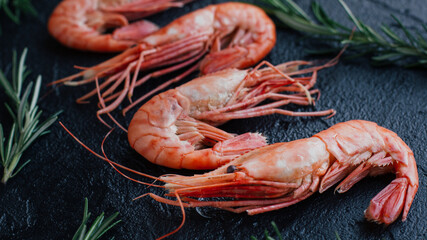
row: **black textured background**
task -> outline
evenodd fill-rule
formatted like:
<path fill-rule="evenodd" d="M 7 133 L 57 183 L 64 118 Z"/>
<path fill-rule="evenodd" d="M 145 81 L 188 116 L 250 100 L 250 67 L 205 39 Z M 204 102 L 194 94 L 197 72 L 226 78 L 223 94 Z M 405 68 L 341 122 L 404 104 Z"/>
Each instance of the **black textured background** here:
<path fill-rule="evenodd" d="M 420 186 L 406 222 L 398 221 L 386 228 L 366 221 L 362 215 L 372 197 L 387 185 L 395 176 L 389 175 L 364 179 L 345 194 L 334 194 L 332 190 L 319 194 L 288 208 L 255 216 L 251 216 L 210 209 L 188 209 L 185 226 L 170 239 L 248 239 L 252 235 L 262 240 L 264 229 L 272 230 L 270 222 L 275 221 L 285 239 L 335 239 L 335 231 L 344 239 L 427 239 L 426 221 L 427 141 L 427 79 L 425 70 L 410 70 L 395 66 L 377 68 L 370 66 L 368 57 L 355 61 L 341 61 L 336 67 L 320 71 L 317 87 L 323 92 L 315 108 L 319 110 L 333 108 L 337 109 L 337 115 L 331 119 L 325 120 L 318 118 L 293 118 L 276 115 L 229 122 L 221 128 L 234 133 L 258 131 L 268 136 L 270 142 L 289 141 L 308 137 L 336 123 L 353 119 L 371 120 L 396 132 L 413 150 L 418 164 Z M 107 164 L 91 155 L 79 145 L 56 123 L 51 129 L 51 133 L 38 140 L 24 155 L 25 159 L 31 158 L 32 162 L 16 177 L 0 187 L 0 239 L 70 239 L 81 222 L 84 196 L 89 198 L 89 210 L 96 216 L 105 210 L 107 215 L 119 210 L 122 222 L 106 235 L 118 239 L 151 239 L 162 236 L 176 228 L 182 222 L 179 208 L 158 203 L 147 197 L 132 202 L 133 198 L 149 191 L 161 194 L 160 190 L 146 188 L 123 178 Z M 62 46 L 49 36 L 46 27 L 47 19 L 58 1 L 38 0 L 33 2 L 39 13 L 38 18 L 24 17 L 21 25 L 17 26 L 4 17 L 2 12 L 0 17 L 3 33 L 0 37 L 0 68 L 10 71 L 13 48 L 20 53 L 25 46 L 29 48 L 27 64 L 32 71 L 32 80 L 38 74 L 42 75 L 44 84 L 76 72 L 72 65 L 90 66 L 108 58 L 113 55 L 79 52 Z M 99 151 L 101 142 L 108 129 L 95 118 L 96 104 L 78 105 L 73 101 L 93 86 L 86 86 L 77 88 L 57 87 L 39 103 L 46 116 L 62 109 L 60 120 L 90 147 Z M 374 0 L 365 1 L 347 0 L 348 4 L 355 14 L 369 25 L 378 27 L 380 23 L 393 24 L 390 14 L 394 14 L 402 20 L 405 25 L 421 29 L 420 22 L 427 23 L 427 5 L 425 0 L 402 0 L 398 1 Z M 123 132 L 116 130 L 107 141 L 105 148 L 111 159 L 143 172 L 157 176 L 167 173 L 194 174 L 194 172 L 167 169 L 150 164 L 131 149 Z M 305 55 L 304 48 L 313 47 L 313 42 L 292 30 L 278 29 L 278 42 L 266 59 L 275 64 L 294 59 L 315 59 L 319 57 Z M 217 1 L 197 1 L 179 9 L 173 9 L 149 18 L 160 25 L 164 25 L 179 16 Z M 323 0 L 321 3 L 334 18 L 344 20 L 348 26 L 352 26 L 338 2 Z M 10 127 L 9 117 L 2 103 L 0 109 L 0 121 Z M 310 0 L 296 1 L 308 12 Z M 138 90 L 139 95 L 158 84 L 150 83 L 145 90 Z M 129 124 L 132 113 L 125 119 L 119 117 L 120 121 Z M 0 102 L 5 102 L 5 95 L 0 93 Z M 51 88 L 44 87 L 42 92 L 47 93 Z"/>

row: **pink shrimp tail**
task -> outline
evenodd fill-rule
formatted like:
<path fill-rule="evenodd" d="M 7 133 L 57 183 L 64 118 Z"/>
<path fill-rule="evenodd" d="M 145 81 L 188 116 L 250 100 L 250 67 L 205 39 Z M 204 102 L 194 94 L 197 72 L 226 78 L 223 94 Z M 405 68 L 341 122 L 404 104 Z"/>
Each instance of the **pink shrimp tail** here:
<path fill-rule="evenodd" d="M 417 168 L 413 153 L 410 149 L 397 134 L 374 123 L 360 120 L 354 120 L 342 124 L 338 124 L 326 130 L 315 135 L 328 143 L 328 149 L 337 159 L 328 170 L 323 178 L 319 192 L 323 192 L 331 186 L 345 178 L 335 189 L 340 193 L 346 192 L 349 189 L 356 183 L 367 176 L 375 176 L 391 172 L 396 173 L 396 178 L 384 189 L 373 198 L 365 212 L 365 216 L 368 220 L 388 225 L 395 221 L 402 212 L 402 221 L 405 221 L 419 185 Z M 347 153 L 353 153 L 349 159 Z M 377 143 L 373 145 L 370 143 Z"/>
<path fill-rule="evenodd" d="M 405 143 L 394 133 L 383 128 L 380 128 L 390 155 L 395 159 L 394 168 L 397 178 L 391 182 L 388 186 L 375 196 L 371 201 L 365 213 L 366 218 L 369 220 L 382 223 L 388 225 L 395 221 L 402 212 L 402 221 L 405 221 L 414 198 L 419 186 L 418 173 L 415 160 L 413 153 Z"/>
<path fill-rule="evenodd" d="M 418 188 L 418 185 L 413 186 L 409 184 L 408 179 L 402 177 L 394 180 L 384 189 L 373 198 L 370 203 L 365 213 L 365 217 L 369 220 L 383 223 L 388 225 L 395 221 L 403 210 L 402 221 L 405 221 L 411 205 Z"/>

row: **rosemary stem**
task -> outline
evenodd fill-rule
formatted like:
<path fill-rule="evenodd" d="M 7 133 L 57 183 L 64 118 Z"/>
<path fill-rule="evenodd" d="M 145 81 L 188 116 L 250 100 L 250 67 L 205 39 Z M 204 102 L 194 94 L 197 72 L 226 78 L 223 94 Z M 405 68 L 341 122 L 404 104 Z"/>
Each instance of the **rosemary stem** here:
<path fill-rule="evenodd" d="M 353 31 L 330 17 L 317 1 L 312 3 L 312 11 L 315 18 L 311 19 L 293 0 L 261 0 L 265 4 L 261 6 L 266 10 L 268 14 L 276 16 L 281 23 L 300 32 L 319 38 L 336 42 L 348 46 L 348 52 L 353 53 L 353 57 L 369 54 L 374 63 L 388 64 L 393 63 L 409 67 L 420 66 L 427 67 L 427 39 L 425 38 L 427 31 L 427 27 L 421 23 L 426 32 L 412 31 L 408 30 L 397 17 L 390 15 L 397 24 L 397 29 L 404 33 L 407 38 L 401 38 L 390 26 L 384 25 L 380 26 L 381 32 L 376 31 L 371 27 L 364 23 L 355 16 L 344 0 L 337 0 L 355 26 Z M 318 51 L 310 51 L 312 54 L 316 52 L 320 54 L 325 53 L 325 49 Z M 353 39 L 349 40 L 349 35 L 353 35 Z"/>
<path fill-rule="evenodd" d="M 6 168 L 4 168 L 4 173 L 1 181 L 3 184 L 7 184 L 6 183 L 9 179 L 11 175 L 11 173 L 9 170 L 8 172 Z"/>
<path fill-rule="evenodd" d="M 4 169 L 4 174 L 1 181 L 4 185 L 8 181 L 15 169 L 20 159 L 20 157 L 19 155 L 15 155 L 13 158 L 13 159 L 10 164 L 6 167 Z"/>

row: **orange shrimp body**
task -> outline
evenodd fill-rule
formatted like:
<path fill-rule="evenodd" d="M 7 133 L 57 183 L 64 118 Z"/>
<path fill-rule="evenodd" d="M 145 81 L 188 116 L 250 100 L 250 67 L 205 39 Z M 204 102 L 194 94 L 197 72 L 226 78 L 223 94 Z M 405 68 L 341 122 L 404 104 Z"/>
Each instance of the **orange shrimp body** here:
<path fill-rule="evenodd" d="M 242 69 L 254 65 L 267 55 L 273 47 L 276 40 L 275 25 L 262 9 L 249 4 L 229 2 L 210 6 L 194 11 L 175 20 L 168 25 L 140 40 L 138 45 L 105 62 L 82 71 L 76 74 L 57 81 L 51 84 L 62 83 L 73 86 L 80 85 L 100 80 L 99 91 L 103 101 L 113 103 L 103 107 L 97 114 L 104 114 L 112 111 L 122 102 L 126 94 L 133 106 L 172 83 L 180 80 L 198 69 L 205 74 L 228 68 L 237 68 Z M 134 88 L 141 85 L 149 79 L 159 77 L 186 67 L 190 68 L 134 102 L 131 99 Z M 83 102 L 98 93 L 96 89 L 77 100 Z M 146 75 L 138 79 L 138 71 L 143 71 Z M 80 77 L 84 78 L 80 81 L 73 81 Z M 134 72 L 133 78 L 129 76 Z M 120 90 L 119 86 L 124 86 Z"/>
<path fill-rule="evenodd" d="M 149 195 L 160 202 L 187 207 L 211 206 L 235 212 L 246 212 L 251 215 L 275 210 L 289 206 L 303 200 L 317 191 L 321 193 L 340 181 L 342 182 L 335 189 L 340 193 L 347 191 L 356 183 L 368 175 L 374 176 L 390 172 L 396 173 L 396 179 L 372 199 L 365 213 L 365 217 L 369 220 L 388 225 L 397 219 L 402 212 L 402 221 L 406 220 L 411 205 L 418 188 L 418 176 L 416 164 L 412 151 L 395 133 L 372 122 L 360 120 L 354 120 L 340 123 L 309 138 L 283 143 L 273 144 L 253 150 L 237 158 L 225 165 L 209 173 L 189 177 L 176 175 L 161 177 L 169 191 L 168 196 L 179 197 L 183 201 L 182 205 L 175 201 L 152 194 Z M 235 200 L 225 200 L 201 201 L 194 198 L 208 198 L 211 197 L 229 197 Z"/>
<path fill-rule="evenodd" d="M 273 47 L 276 40 L 275 25 L 267 15 L 259 8 L 252 5 L 242 3 L 232 2 L 209 6 L 195 11 L 175 20 L 154 34 L 146 37 L 141 42 L 149 46 L 159 46 L 163 45 L 196 35 L 201 34 L 211 37 L 209 42 L 212 46 L 210 52 L 202 61 L 200 68 L 201 73 L 205 74 L 228 68 L 247 68 L 257 63 L 267 55 Z"/>
<path fill-rule="evenodd" d="M 162 93 L 154 97 L 142 106 L 135 114 L 128 128 L 128 139 L 132 148 L 153 163 L 173 168 L 200 169 L 214 169 L 228 162 L 232 159 L 250 150 L 266 145 L 264 137 L 259 134 L 249 133 L 238 136 L 233 135 L 214 127 L 229 120 L 253 117 L 276 113 L 293 116 L 323 116 L 335 114 L 333 109 L 316 112 L 293 112 L 277 108 L 290 103 L 302 105 L 312 104 L 310 95 L 316 93 L 316 90 L 309 91 L 316 79 L 316 71 L 327 65 L 297 70 L 301 63 L 297 61 L 283 64 L 276 67 L 272 66 L 257 70 L 259 66 L 252 70 L 227 69 L 200 77 L 174 89 Z M 288 76 L 313 72 L 311 77 L 292 78 Z M 256 106 L 267 99 L 273 100 L 273 103 Z M 289 90 L 290 94 L 278 93 Z"/>
<path fill-rule="evenodd" d="M 64 45 L 73 48 L 86 51 L 105 52 L 115 52 L 122 51 L 137 43 L 138 40 L 159 29 L 156 25 L 148 21 L 144 20 L 139 21 L 129 24 L 129 21 L 142 18 L 164 10 L 170 7 L 179 7 L 188 1 L 163 0 L 150 2 L 143 0 L 63 0 L 54 10 L 49 19 L 48 25 L 48 29 L 52 36 Z M 103 34 L 107 29 L 114 27 L 120 27 L 111 34 Z"/>

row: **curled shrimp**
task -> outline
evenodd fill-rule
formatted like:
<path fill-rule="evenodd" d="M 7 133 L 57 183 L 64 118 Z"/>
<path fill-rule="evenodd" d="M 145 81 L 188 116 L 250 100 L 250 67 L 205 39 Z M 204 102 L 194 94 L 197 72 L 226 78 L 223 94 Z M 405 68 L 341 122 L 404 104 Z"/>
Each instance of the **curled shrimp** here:
<path fill-rule="evenodd" d="M 142 18 L 164 10 L 171 7 L 179 7 L 192 0 L 159 0 L 155 1 L 139 0 L 62 0 L 54 10 L 49 19 L 48 25 L 48 29 L 51 35 L 65 46 L 81 50 L 100 52 L 115 52 L 122 51 L 137 43 L 137 41 L 159 29 L 156 25 L 146 20 L 142 20 L 129 24 L 130 21 Z M 111 34 L 104 33 L 108 28 L 119 27 Z"/>
<path fill-rule="evenodd" d="M 418 175 L 414 154 L 397 134 L 372 122 L 360 120 L 354 120 L 346 122 L 340 123 L 309 138 L 283 143 L 277 143 L 256 149 L 211 172 L 201 175 L 188 176 L 172 175 L 164 176 L 159 179 L 166 182 L 165 187 L 169 192 L 166 196 L 177 197 L 177 201 L 148 193 L 151 197 L 160 202 L 183 207 L 201 207 L 210 206 L 234 212 L 246 212 L 251 215 L 277 210 L 298 203 L 318 191 L 321 193 L 340 181 L 336 189 L 339 193 L 346 192 L 356 183 L 368 175 L 373 176 L 391 172 L 396 174 L 396 178 L 384 189 L 373 198 L 365 212 L 365 216 L 368 220 L 387 225 L 393 223 L 402 213 L 402 221 L 405 221 L 418 188 Z M 201 201 L 196 198 L 215 198 L 207 201 Z"/>
<path fill-rule="evenodd" d="M 275 25 L 262 9 L 248 4 L 231 2 L 208 6 L 178 18 L 165 27 L 142 39 L 137 46 L 131 48 L 111 59 L 95 66 L 85 69 L 78 73 L 51 83 L 52 84 L 63 83 L 67 85 L 74 86 L 100 81 L 99 87 L 79 98 L 76 102 L 83 103 L 99 92 L 101 108 L 97 114 L 105 114 L 114 110 L 127 97 L 131 103 L 134 89 L 148 80 L 188 67 L 188 69 L 137 100 L 130 106 L 133 106 L 172 83 L 180 80 L 198 69 L 205 74 L 232 67 L 242 69 L 254 65 L 267 55 L 274 45 L 276 40 Z M 144 71 L 146 75 L 138 79 L 138 71 Z M 84 80 L 74 81 L 82 76 Z"/>
<path fill-rule="evenodd" d="M 277 113 L 290 116 L 332 116 L 336 112 L 332 109 L 315 112 L 294 112 L 278 108 L 287 104 L 308 105 L 315 103 L 311 96 L 319 90 L 310 90 L 316 81 L 318 70 L 336 64 L 336 58 L 323 65 L 299 69 L 300 66 L 313 64 L 311 62 L 293 61 L 276 66 L 263 62 L 252 70 L 227 69 L 200 77 L 178 87 L 159 94 L 147 102 L 135 113 L 128 128 L 129 145 L 148 160 L 156 164 L 172 168 L 201 169 L 213 169 L 225 164 L 234 158 L 250 150 L 266 145 L 266 141 L 260 134 L 248 133 L 236 136 L 214 127 L 230 120 L 247 118 Z M 291 78 L 295 75 L 311 73 L 310 76 Z M 257 106 L 267 99 L 273 102 Z M 268 67 L 260 68 L 265 63 Z"/>
<path fill-rule="evenodd" d="M 108 159 L 105 154 L 101 156 L 91 150 L 81 142 L 64 127 L 68 133 L 93 154 L 106 161 L 120 174 L 129 179 L 145 185 L 167 189 L 166 197 L 175 197 L 176 200 L 148 193 L 136 198 L 149 196 L 159 202 L 171 205 L 180 206 L 183 216 L 181 225 L 177 228 L 159 239 L 169 236 L 177 232 L 185 223 L 185 207 L 213 207 L 237 213 L 246 212 L 250 215 L 259 214 L 284 208 L 302 201 L 318 191 L 322 193 L 340 181 L 335 190 L 340 193 L 346 192 L 359 181 L 367 176 L 375 176 L 391 172 L 396 174 L 396 178 L 373 198 L 365 211 L 366 219 L 381 224 L 390 225 L 402 214 L 402 221 L 406 220 L 419 185 L 417 167 L 413 153 L 407 145 L 397 134 L 370 121 L 358 120 L 354 120 L 346 122 L 339 123 L 326 130 L 320 132 L 309 138 L 269 145 L 255 149 L 208 173 L 192 176 L 166 175 L 158 178 L 127 168 Z M 130 177 L 119 170 L 119 168 L 142 176 L 154 179 L 165 184 L 159 185 L 142 182 Z M 196 198 L 205 198 L 203 201 Z"/>

